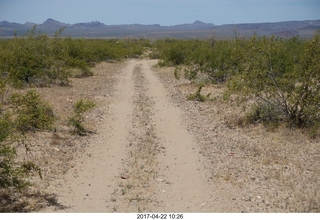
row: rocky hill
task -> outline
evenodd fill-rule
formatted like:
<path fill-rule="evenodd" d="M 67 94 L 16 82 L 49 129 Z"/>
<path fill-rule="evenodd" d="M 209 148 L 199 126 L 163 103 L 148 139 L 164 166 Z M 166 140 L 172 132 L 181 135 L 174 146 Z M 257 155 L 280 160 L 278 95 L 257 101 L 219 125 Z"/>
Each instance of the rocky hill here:
<path fill-rule="evenodd" d="M 201 21 L 196 21 L 190 24 L 184 24 L 169 26 L 162 26 L 158 24 L 147 25 L 137 24 L 113 25 L 107 25 L 98 21 L 95 21 L 83 23 L 69 24 L 60 22 L 50 18 L 41 24 L 37 24 L 30 22 L 23 24 L 5 21 L 0 22 L 0 38 L 13 37 L 15 30 L 18 35 L 23 35 L 35 25 L 37 26 L 37 30 L 51 35 L 60 28 L 66 28 L 63 32 L 62 36 L 67 37 L 83 37 L 106 38 L 120 38 L 124 37 L 143 38 L 205 38 L 213 36 L 220 38 L 229 38 L 234 36 L 235 31 L 241 36 L 246 37 L 250 36 L 254 33 L 267 36 L 274 35 L 284 37 L 291 37 L 297 35 L 301 37 L 308 38 L 312 36 L 316 30 L 320 29 L 320 20 L 296 21 L 290 21 L 270 23 L 227 24 L 223 25 L 215 25 L 211 23 L 205 23 Z"/>

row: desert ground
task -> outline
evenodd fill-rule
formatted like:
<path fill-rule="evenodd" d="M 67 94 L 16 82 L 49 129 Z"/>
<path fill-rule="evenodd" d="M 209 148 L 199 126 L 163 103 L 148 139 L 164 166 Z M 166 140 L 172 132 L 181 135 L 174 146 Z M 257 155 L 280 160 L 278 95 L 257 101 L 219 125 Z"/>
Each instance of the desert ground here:
<path fill-rule="evenodd" d="M 281 127 L 274 129 L 267 128 L 261 125 L 243 125 L 239 122 L 244 111 L 232 98 L 229 102 L 223 101 L 224 85 L 207 85 L 201 92 L 211 98 L 204 102 L 186 100 L 186 96 L 196 91 L 198 86 L 185 79 L 178 80 L 174 78 L 173 67 L 157 67 L 157 60 L 141 59 L 129 59 L 122 62 L 111 63 L 103 62 L 93 68 L 94 76 L 86 78 L 73 78 L 70 87 L 37 88 L 43 98 L 53 105 L 58 118 L 55 131 L 29 133 L 28 138 L 31 150 L 26 153 L 23 147 L 17 152 L 24 157 L 33 160 L 41 167 L 43 178 L 33 177 L 34 185 L 28 188 L 35 195 L 29 198 L 30 204 L 25 211 L 32 210 L 39 212 L 83 212 L 90 213 L 157 212 L 166 213 L 203 212 L 207 213 L 276 212 L 320 212 L 320 156 L 319 139 L 311 139 L 302 131 Z M 72 105 L 81 96 L 92 100 L 97 104 L 94 109 L 86 114 L 85 126 L 89 132 L 84 136 L 71 135 L 66 122 L 72 111 Z"/>

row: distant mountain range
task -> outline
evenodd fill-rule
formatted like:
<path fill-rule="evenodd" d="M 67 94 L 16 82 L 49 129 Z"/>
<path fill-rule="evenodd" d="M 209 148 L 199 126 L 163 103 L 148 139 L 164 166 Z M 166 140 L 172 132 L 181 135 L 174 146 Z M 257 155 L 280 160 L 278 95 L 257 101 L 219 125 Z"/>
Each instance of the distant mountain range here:
<path fill-rule="evenodd" d="M 22 24 L 5 21 L 0 22 L 0 38 L 13 37 L 15 30 L 18 36 L 23 35 L 35 25 L 38 31 L 51 35 L 61 28 L 66 27 L 61 36 L 66 37 L 109 38 L 126 38 L 124 37 L 136 38 L 206 38 L 214 36 L 218 38 L 227 38 L 234 37 L 236 32 L 238 36 L 247 37 L 251 36 L 255 33 L 258 35 L 270 36 L 272 35 L 284 37 L 291 37 L 297 35 L 303 38 L 308 38 L 312 37 L 316 30 L 320 29 L 320 20 L 295 21 L 291 21 L 267 23 L 228 24 L 222 25 L 215 25 L 211 23 L 205 23 L 201 21 L 196 21 L 191 24 L 184 24 L 169 26 L 162 26 L 158 24 L 150 25 L 133 24 L 121 25 L 106 25 L 98 21 L 84 23 L 68 24 L 57 21 L 50 18 L 41 24 L 37 24 L 29 22 Z"/>

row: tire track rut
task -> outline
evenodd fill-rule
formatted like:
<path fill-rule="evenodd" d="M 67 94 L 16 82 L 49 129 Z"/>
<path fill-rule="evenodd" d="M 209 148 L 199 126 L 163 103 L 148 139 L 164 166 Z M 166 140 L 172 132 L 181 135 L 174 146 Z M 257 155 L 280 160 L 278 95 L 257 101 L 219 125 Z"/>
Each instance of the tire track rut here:
<path fill-rule="evenodd" d="M 213 212 L 221 210 L 221 206 L 214 199 L 212 188 L 207 180 L 206 173 L 202 163 L 202 159 L 193 136 L 187 130 L 187 126 L 184 122 L 179 108 L 174 106 L 166 90 L 150 67 L 156 64 L 156 61 L 144 60 L 130 60 L 127 65 L 118 76 L 118 84 L 108 106 L 104 107 L 108 114 L 98 126 L 98 133 L 89 139 L 90 145 L 85 157 L 79 159 L 75 168 L 67 173 L 63 186 L 57 190 L 59 203 L 67 207 L 63 212 Z"/>
<path fill-rule="evenodd" d="M 127 149 L 129 156 L 126 160 L 127 164 L 117 190 L 117 199 L 115 211 L 120 212 L 199 212 L 213 211 L 209 201 L 212 197 L 208 185 L 195 142 L 183 123 L 180 110 L 172 105 L 168 99 L 168 95 L 158 79 L 151 70 L 151 66 L 155 64 L 153 61 L 143 60 L 141 61 L 134 61 L 136 65 L 133 71 L 134 93 L 133 101 L 134 105 L 132 120 L 132 128 L 131 132 L 130 143 Z"/>

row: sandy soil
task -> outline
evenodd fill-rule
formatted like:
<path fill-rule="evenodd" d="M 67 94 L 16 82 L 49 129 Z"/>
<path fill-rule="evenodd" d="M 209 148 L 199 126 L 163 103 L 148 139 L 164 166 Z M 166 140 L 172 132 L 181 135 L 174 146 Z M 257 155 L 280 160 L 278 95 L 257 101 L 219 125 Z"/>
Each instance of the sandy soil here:
<path fill-rule="evenodd" d="M 56 133 L 44 132 L 38 133 L 29 139 L 35 143 L 50 139 L 40 150 L 44 153 L 31 156 L 44 168 L 44 179 L 38 183 L 38 189 L 44 189 L 46 193 L 41 212 L 319 212 L 320 188 L 319 139 L 311 140 L 301 133 L 283 128 L 279 131 L 268 131 L 260 126 L 238 127 L 237 122 L 241 114 L 241 109 L 234 103 L 230 105 L 221 101 L 223 89 L 214 85 L 203 88 L 204 95 L 211 91 L 213 99 L 207 102 L 187 101 L 186 95 L 195 92 L 198 87 L 185 80 L 178 81 L 173 78 L 173 68 L 156 68 L 157 60 L 141 60 L 129 60 L 121 64 L 100 63 L 94 70 L 96 76 L 85 79 L 73 79 L 73 87 L 40 89 L 41 95 L 52 103 L 60 103 L 55 107 L 60 116 Z M 73 102 L 79 95 L 93 99 L 99 106 L 86 117 L 86 126 L 93 132 L 89 135 L 84 137 L 71 136 L 63 123 L 68 116 Z M 56 91 L 52 97 L 52 89 Z"/>

